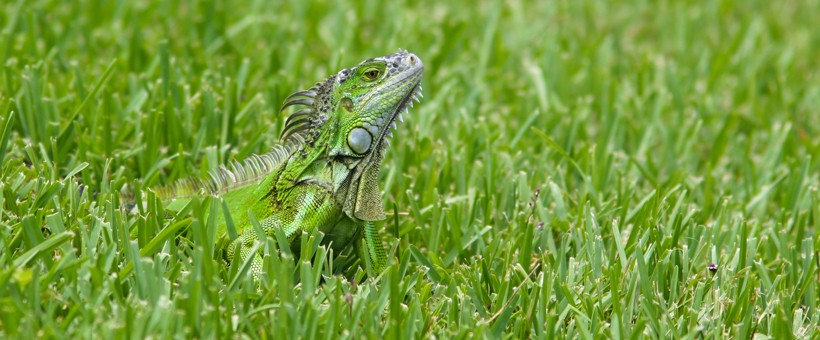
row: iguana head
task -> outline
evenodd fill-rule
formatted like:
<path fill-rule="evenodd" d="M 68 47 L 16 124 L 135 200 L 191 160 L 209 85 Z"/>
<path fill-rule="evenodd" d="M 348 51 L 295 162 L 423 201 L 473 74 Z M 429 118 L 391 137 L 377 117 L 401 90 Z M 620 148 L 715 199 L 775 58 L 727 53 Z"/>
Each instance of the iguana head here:
<path fill-rule="evenodd" d="M 423 71 L 423 64 L 417 56 L 407 51 L 400 51 L 387 56 L 365 60 L 355 67 L 344 69 L 308 90 L 294 93 L 286 99 L 282 109 L 294 105 L 305 105 L 306 107 L 292 114 L 286 122 L 281 139 L 287 143 L 295 143 L 317 150 L 324 150 L 322 157 L 317 157 L 313 162 L 328 162 L 331 168 L 331 179 L 337 198 L 344 203 L 344 211 L 351 219 L 370 221 L 385 218 L 378 182 L 380 164 L 397 120 L 402 122 L 402 115 L 421 94 L 420 83 Z"/>

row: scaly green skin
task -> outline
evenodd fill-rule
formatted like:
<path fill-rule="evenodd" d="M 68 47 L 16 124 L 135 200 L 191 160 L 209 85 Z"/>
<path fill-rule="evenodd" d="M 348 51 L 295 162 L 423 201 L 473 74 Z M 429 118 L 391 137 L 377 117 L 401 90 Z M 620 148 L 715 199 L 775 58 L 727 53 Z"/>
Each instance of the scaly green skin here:
<path fill-rule="evenodd" d="M 257 279 L 262 271 L 262 257 L 253 251 L 257 236 L 249 221 L 249 211 L 259 219 L 262 228 L 268 236 L 273 236 L 274 230 L 281 229 L 293 245 L 302 233 L 324 232 L 323 244 L 329 244 L 336 255 L 352 244 L 370 273 L 380 274 L 386 264 L 386 252 L 373 222 L 385 219 L 378 181 L 380 166 L 395 123 L 420 94 L 420 84 L 423 68 L 421 60 L 409 52 L 401 50 L 394 54 L 364 61 L 355 67 L 343 70 L 305 91 L 296 92 L 287 98 L 282 109 L 295 105 L 305 106 L 288 118 L 282 136 L 283 144 L 269 154 L 254 157 L 242 164 L 235 164 L 233 169 L 222 168 L 212 173 L 209 181 L 188 180 L 171 187 L 156 189 L 168 210 L 178 210 L 185 206 L 192 196 L 201 193 L 217 195 L 224 200 L 240 235 L 231 245 L 228 251 L 229 261 L 234 260 L 238 250 L 239 260 L 252 260 L 251 270 Z M 224 217 L 219 213 L 220 234 L 226 238 Z"/>

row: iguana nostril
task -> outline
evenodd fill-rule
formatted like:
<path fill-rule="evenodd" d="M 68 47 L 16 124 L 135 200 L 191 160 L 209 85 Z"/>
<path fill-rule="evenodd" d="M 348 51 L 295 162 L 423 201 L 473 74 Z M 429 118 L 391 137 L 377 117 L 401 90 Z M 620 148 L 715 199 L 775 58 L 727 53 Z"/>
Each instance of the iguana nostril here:
<path fill-rule="evenodd" d="M 415 54 L 409 53 L 404 57 L 403 62 L 404 64 L 415 68 L 422 67 L 423 64 L 421 59 L 416 56 Z"/>

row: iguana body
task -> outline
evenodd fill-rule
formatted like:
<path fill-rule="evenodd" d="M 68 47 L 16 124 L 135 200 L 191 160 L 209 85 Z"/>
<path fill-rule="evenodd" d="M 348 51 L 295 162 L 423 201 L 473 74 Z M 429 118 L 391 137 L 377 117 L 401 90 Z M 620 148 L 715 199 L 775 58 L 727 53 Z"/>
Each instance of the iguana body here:
<path fill-rule="evenodd" d="M 304 106 L 287 119 L 282 135 L 282 144 L 269 153 L 252 157 L 242 163 L 234 163 L 231 169 L 223 167 L 213 172 L 207 180 L 184 180 L 174 185 L 154 190 L 170 210 L 180 210 L 195 195 L 208 194 L 222 197 L 240 234 L 227 251 L 229 260 L 242 259 L 252 259 L 251 271 L 257 276 L 262 271 L 260 254 L 251 251 L 258 238 L 249 221 L 249 211 L 258 219 L 263 230 L 270 236 L 279 228 L 292 242 L 303 233 L 324 232 L 323 243 L 329 244 L 336 254 L 352 245 L 356 247 L 362 263 L 369 263 L 376 274 L 385 266 L 386 254 L 373 222 L 385 218 L 378 181 L 381 162 L 396 122 L 421 92 L 420 84 L 423 68 L 421 60 L 412 53 L 401 50 L 394 54 L 364 61 L 355 67 L 343 70 L 307 90 L 294 93 L 285 100 L 282 110 L 290 106 Z M 220 235 L 226 237 L 224 214 L 219 214 Z"/>

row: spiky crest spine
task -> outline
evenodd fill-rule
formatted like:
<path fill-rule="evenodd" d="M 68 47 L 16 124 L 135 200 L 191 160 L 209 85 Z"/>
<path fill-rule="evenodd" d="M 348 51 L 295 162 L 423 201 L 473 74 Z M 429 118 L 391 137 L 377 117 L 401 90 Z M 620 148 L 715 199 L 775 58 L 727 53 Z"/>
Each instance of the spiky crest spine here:
<path fill-rule="evenodd" d="M 177 199 L 190 197 L 197 194 L 218 195 L 253 182 L 259 181 L 287 160 L 295 148 L 294 143 L 278 145 L 270 152 L 259 155 L 253 155 L 241 161 L 232 161 L 228 167 L 222 165 L 210 171 L 206 179 L 192 177 L 179 180 L 170 185 L 160 187 L 152 189 L 161 199 Z"/>

